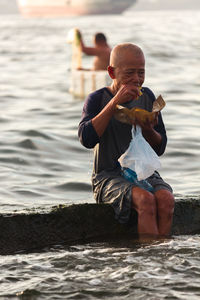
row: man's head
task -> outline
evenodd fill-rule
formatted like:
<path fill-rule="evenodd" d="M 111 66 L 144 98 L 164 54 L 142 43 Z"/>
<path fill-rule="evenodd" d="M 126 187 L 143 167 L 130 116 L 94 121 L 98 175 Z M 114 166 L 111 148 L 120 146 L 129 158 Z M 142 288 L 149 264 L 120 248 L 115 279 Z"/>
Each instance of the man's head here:
<path fill-rule="evenodd" d="M 130 43 L 123 43 L 115 46 L 111 52 L 110 60 L 110 64 L 108 68 L 109 75 L 114 81 L 119 88 L 123 84 L 131 83 L 137 86 L 142 86 L 145 76 L 145 60 L 143 52 L 140 47 Z"/>
<path fill-rule="evenodd" d="M 102 44 L 106 44 L 107 42 L 107 40 L 104 34 L 102 33 L 96 33 L 94 37 L 94 43 L 97 45 Z"/>

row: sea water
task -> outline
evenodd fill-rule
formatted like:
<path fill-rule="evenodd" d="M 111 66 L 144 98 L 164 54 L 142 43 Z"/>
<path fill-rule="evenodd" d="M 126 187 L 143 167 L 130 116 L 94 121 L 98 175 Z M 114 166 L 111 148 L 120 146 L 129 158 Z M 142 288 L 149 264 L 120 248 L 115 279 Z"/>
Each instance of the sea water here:
<path fill-rule="evenodd" d="M 200 129 L 200 40 L 199 36 L 200 20 L 200 11 L 135 12 L 131 10 L 119 16 L 95 16 L 49 19 L 25 19 L 19 16 L 2 16 L 0 22 L 0 64 L 1 68 L 0 87 L 0 176 L 1 180 L 0 191 L 0 213 L 25 212 L 42 208 L 47 210 L 58 204 L 94 203 L 90 180 L 92 168 L 93 155 L 92 150 L 84 149 L 78 141 L 77 128 L 81 115 L 83 101 L 69 94 L 71 47 L 66 41 L 68 31 L 74 27 L 80 28 L 86 45 L 92 45 L 92 37 L 95 32 L 105 32 L 111 47 L 122 42 L 132 42 L 141 46 L 146 56 L 146 80 L 144 86 L 150 87 L 157 97 L 161 93 L 166 102 L 166 106 L 162 112 L 168 135 L 168 144 L 165 154 L 160 158 L 162 166 L 161 175 L 173 188 L 176 198 L 192 196 L 199 197 L 200 191 Z M 200 236 L 174 236 L 171 239 L 144 244 L 134 241 L 128 241 L 123 244 L 115 243 L 79 245 L 72 247 L 65 247 L 58 245 L 52 248 L 42 249 L 40 253 L 20 254 L 0 257 L 0 298 L 5 299 L 148 299 L 156 300 L 165 299 L 200 299 Z M 83 64 L 86 68 L 91 66 L 92 58 L 83 56 Z"/>

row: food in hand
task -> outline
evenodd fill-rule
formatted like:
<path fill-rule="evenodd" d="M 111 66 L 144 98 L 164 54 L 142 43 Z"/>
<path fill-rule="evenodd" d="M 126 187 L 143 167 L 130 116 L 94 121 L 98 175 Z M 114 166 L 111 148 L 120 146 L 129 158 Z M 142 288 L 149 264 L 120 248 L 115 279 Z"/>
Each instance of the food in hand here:
<path fill-rule="evenodd" d="M 143 94 L 142 91 L 142 87 L 139 87 L 139 95 L 136 99 L 137 101 L 142 94 Z"/>
<path fill-rule="evenodd" d="M 116 111 L 114 115 L 116 119 L 124 123 L 130 124 L 134 124 L 137 121 L 141 123 L 149 122 L 153 122 L 155 120 L 156 114 L 164 108 L 165 104 L 165 102 L 161 95 L 154 101 L 153 105 L 152 112 L 142 109 L 138 107 L 134 107 L 130 109 L 123 106 L 119 105 L 116 106 Z"/>

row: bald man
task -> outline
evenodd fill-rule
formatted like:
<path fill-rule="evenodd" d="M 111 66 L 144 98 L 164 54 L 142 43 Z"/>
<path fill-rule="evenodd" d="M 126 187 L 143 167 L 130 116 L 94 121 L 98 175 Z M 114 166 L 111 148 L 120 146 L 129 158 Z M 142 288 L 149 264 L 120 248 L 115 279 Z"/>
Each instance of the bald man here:
<path fill-rule="evenodd" d="M 142 87 L 142 95 L 140 95 L 140 88 L 143 84 L 145 77 L 145 58 L 141 49 L 138 46 L 128 43 L 115 46 L 111 52 L 110 63 L 108 67 L 108 72 L 112 80 L 111 86 L 105 87 L 90 94 L 86 100 L 83 109 L 82 118 L 79 125 L 79 137 L 82 144 L 88 148 L 94 148 L 94 165 L 92 177 L 92 184 L 94 197 L 98 203 L 108 203 L 112 205 L 115 211 L 116 217 L 120 223 L 128 223 L 132 210 L 136 210 L 138 217 L 138 233 L 140 238 L 148 237 L 153 238 L 162 237 L 170 235 L 172 221 L 174 208 L 174 199 L 170 185 L 165 182 L 161 177 L 157 171 L 146 180 L 153 188 L 153 192 L 144 189 L 125 179 L 122 175 L 118 159 L 127 149 L 131 140 L 131 132 L 132 126 L 121 122 L 115 119 L 114 115 L 116 105 L 119 104 L 129 108 L 138 107 L 151 111 L 155 97 L 152 91 L 146 87 Z M 167 142 L 166 130 L 162 119 L 161 112 L 153 122 L 148 122 L 141 124 L 143 136 L 159 156 L 163 154 L 165 150 Z"/>

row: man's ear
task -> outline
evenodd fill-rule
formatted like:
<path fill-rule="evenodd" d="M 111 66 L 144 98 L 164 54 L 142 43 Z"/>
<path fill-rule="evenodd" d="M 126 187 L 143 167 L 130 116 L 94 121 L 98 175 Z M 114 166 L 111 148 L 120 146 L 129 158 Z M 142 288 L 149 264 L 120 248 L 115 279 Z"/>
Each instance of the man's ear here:
<path fill-rule="evenodd" d="M 115 79 L 114 68 L 112 66 L 108 66 L 107 69 L 108 73 L 111 78 L 111 79 Z"/>

